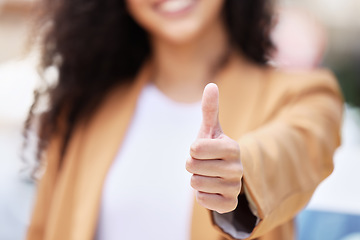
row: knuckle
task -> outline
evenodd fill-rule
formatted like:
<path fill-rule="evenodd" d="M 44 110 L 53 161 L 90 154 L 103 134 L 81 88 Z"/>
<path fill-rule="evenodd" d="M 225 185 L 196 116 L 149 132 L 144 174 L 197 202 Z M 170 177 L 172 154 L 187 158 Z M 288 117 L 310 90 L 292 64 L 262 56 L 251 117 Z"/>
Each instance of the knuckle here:
<path fill-rule="evenodd" d="M 195 168 L 195 164 L 193 159 L 192 158 L 188 158 L 186 162 L 186 166 L 185 166 L 187 171 L 191 173 L 194 173 Z"/>
<path fill-rule="evenodd" d="M 230 212 L 235 210 L 238 204 L 238 202 L 237 198 L 226 198 L 224 201 L 223 213 Z"/>
<path fill-rule="evenodd" d="M 234 184 L 233 188 L 234 198 L 238 199 L 237 198 L 241 191 L 241 182 L 237 182 L 239 183 Z"/>
<path fill-rule="evenodd" d="M 238 163 L 234 165 L 233 169 L 235 176 L 237 176 L 241 177 L 243 172 L 243 168 L 241 163 Z"/>
<path fill-rule="evenodd" d="M 235 210 L 238 204 L 238 202 L 237 198 L 235 199 L 233 199 L 229 201 L 229 211 L 231 211 Z"/>
<path fill-rule="evenodd" d="M 229 200 L 230 202 L 229 198 L 226 197 L 222 195 L 221 197 L 220 195 L 221 200 L 221 204 L 218 206 L 217 207 L 216 211 L 221 214 L 225 213 L 230 212 L 229 207 Z"/>
<path fill-rule="evenodd" d="M 202 181 L 200 177 L 195 175 L 192 175 L 191 180 L 191 185 L 193 188 L 199 190 L 202 185 Z"/>
<path fill-rule="evenodd" d="M 230 179 L 236 177 L 237 175 L 237 171 L 235 167 L 233 166 L 235 165 L 230 165 L 227 170 L 228 170 L 228 176 Z"/>
<path fill-rule="evenodd" d="M 242 165 L 240 163 L 237 163 L 233 164 L 228 164 L 225 170 L 227 172 L 226 177 L 226 179 L 238 179 L 242 177 L 243 169 L 242 170 Z"/>
<path fill-rule="evenodd" d="M 242 178 L 243 174 L 243 166 L 240 162 L 239 166 L 239 170 L 238 168 L 239 174 Z"/>
<path fill-rule="evenodd" d="M 238 146 L 237 142 L 233 141 L 231 143 L 227 144 L 227 150 L 230 158 L 233 159 L 238 159 L 240 157 L 240 153 L 239 144 Z"/>
<path fill-rule="evenodd" d="M 199 141 L 195 141 L 190 147 L 190 154 L 191 156 L 196 158 L 201 150 L 201 145 Z"/>
<path fill-rule="evenodd" d="M 196 194 L 196 198 L 199 204 L 204 205 L 205 205 L 207 201 L 207 197 L 206 194 L 205 194 L 201 192 L 197 191 Z"/>
<path fill-rule="evenodd" d="M 238 143 L 234 141 L 235 145 L 234 150 L 237 157 L 240 158 L 240 148 Z"/>
<path fill-rule="evenodd" d="M 237 197 L 240 193 L 241 189 L 241 185 L 240 181 L 233 181 L 235 182 L 230 182 L 225 185 L 227 186 L 222 189 L 224 189 L 224 193 L 223 195 L 229 198 L 237 198 Z"/>

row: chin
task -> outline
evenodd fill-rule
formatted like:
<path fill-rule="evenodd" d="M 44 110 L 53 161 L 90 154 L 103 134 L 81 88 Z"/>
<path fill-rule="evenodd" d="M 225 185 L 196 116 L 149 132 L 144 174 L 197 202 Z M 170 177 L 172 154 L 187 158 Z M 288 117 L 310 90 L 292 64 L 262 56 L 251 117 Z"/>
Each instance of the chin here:
<path fill-rule="evenodd" d="M 201 31 L 201 27 L 199 23 L 194 22 L 181 26 L 180 24 L 180 26 L 176 24 L 168 24 L 168 26 L 162 28 L 152 34 L 155 37 L 162 40 L 163 41 L 168 42 L 174 44 L 179 44 L 179 45 L 188 43 L 197 38 L 197 37 Z"/>
<path fill-rule="evenodd" d="M 128 9 L 129 9 L 132 16 L 152 37 L 173 43 L 181 44 L 186 43 L 197 37 L 206 27 L 210 25 L 209 23 L 219 15 L 221 11 L 223 0 L 127 0 Z"/>

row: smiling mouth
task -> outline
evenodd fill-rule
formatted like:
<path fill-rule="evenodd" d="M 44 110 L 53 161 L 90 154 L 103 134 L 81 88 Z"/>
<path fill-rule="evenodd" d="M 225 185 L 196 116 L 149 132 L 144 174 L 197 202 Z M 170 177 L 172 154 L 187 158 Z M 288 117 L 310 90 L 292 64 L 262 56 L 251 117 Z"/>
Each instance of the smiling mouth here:
<path fill-rule="evenodd" d="M 157 3 L 156 3 L 154 7 L 156 11 L 162 15 L 169 17 L 174 17 L 183 15 L 189 12 L 194 8 L 195 4 L 198 0 L 164 0 Z"/>

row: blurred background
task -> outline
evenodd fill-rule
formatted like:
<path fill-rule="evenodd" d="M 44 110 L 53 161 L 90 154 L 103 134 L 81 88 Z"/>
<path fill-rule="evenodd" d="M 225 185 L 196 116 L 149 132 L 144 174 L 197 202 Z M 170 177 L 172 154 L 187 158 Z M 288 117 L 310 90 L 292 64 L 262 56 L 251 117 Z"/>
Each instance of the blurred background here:
<path fill-rule="evenodd" d="M 282 0 L 278 2 L 276 20 L 277 24 L 273 32 L 273 38 L 278 50 L 273 57 L 272 64 L 291 71 L 295 71 L 314 68 L 319 66 L 329 68 L 335 73 L 343 92 L 346 102 L 344 107 L 345 111 L 342 133 L 343 143 L 334 156 L 335 168 L 334 173 L 320 185 L 306 209 L 297 218 L 298 239 L 305 240 L 319 239 L 336 240 L 360 239 L 360 77 L 360 0 Z M 35 185 L 29 177 L 29 171 L 24 170 L 27 164 L 20 160 L 20 152 L 22 140 L 21 129 L 32 101 L 33 90 L 38 86 L 40 78 L 37 71 L 38 61 L 38 49 L 28 41 L 33 19 L 32 6 L 35 0 L 0 0 L 0 240 L 24 239 L 26 228 L 28 224 L 35 191 Z"/>

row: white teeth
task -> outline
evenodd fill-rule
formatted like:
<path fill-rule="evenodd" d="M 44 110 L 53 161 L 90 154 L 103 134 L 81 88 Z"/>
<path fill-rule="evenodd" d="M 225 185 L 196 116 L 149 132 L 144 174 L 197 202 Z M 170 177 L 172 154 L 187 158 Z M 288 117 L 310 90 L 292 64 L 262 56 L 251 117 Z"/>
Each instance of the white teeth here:
<path fill-rule="evenodd" d="M 160 6 L 161 11 L 166 12 L 177 12 L 182 10 L 186 8 L 192 4 L 192 0 L 169 0 L 162 2 Z"/>

